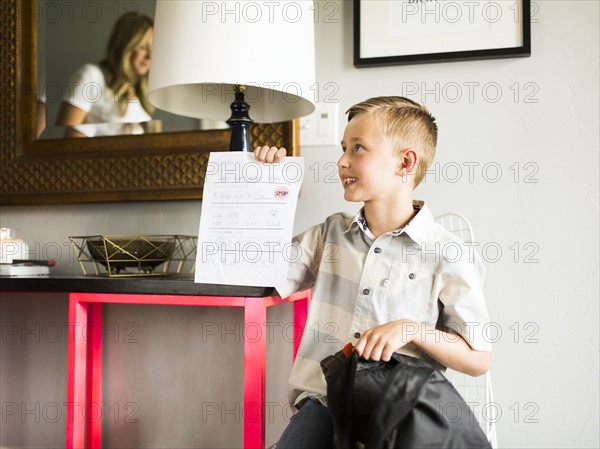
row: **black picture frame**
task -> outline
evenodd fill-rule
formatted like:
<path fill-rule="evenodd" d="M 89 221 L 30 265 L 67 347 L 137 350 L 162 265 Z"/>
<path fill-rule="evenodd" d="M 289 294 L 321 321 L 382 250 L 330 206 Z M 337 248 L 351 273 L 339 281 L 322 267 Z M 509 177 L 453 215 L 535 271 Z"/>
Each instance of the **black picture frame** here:
<path fill-rule="evenodd" d="M 354 66 L 360 68 L 382 66 L 472 60 L 491 59 L 521 57 L 527 57 L 531 55 L 531 0 L 512 0 L 509 9 L 518 4 L 521 8 L 518 14 L 515 9 L 515 17 L 521 20 L 515 20 L 515 33 L 519 33 L 523 36 L 521 45 L 495 48 L 486 48 L 463 50 L 458 44 L 456 50 L 447 51 L 437 51 L 422 53 L 407 53 L 395 55 L 375 55 L 360 51 L 365 39 L 381 39 L 381 30 L 385 29 L 380 22 L 374 23 L 362 23 L 366 20 L 361 12 L 365 7 L 371 7 L 375 4 L 384 5 L 391 5 L 394 1 L 396 9 L 400 3 L 416 5 L 445 5 L 436 0 L 354 0 Z M 495 2 L 480 2 L 488 4 L 494 3 L 498 5 L 505 0 L 499 0 Z M 446 6 L 453 3 L 454 7 L 461 2 L 447 2 Z M 471 9 L 474 2 L 469 2 Z M 446 39 L 443 43 L 450 45 Z M 368 32 L 363 32 L 366 27 Z M 387 20 L 383 16 L 381 20 Z M 507 2 L 501 6 L 505 7 Z"/>

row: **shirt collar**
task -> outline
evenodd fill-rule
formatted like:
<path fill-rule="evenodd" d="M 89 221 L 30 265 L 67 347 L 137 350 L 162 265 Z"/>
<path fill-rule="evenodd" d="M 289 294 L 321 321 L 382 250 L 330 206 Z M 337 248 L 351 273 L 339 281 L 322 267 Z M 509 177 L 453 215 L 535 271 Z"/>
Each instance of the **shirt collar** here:
<path fill-rule="evenodd" d="M 404 231 L 415 243 L 422 244 L 427 243 L 435 224 L 434 218 L 431 213 L 427 205 L 424 201 L 417 200 L 413 201 L 413 206 L 417 212 L 411 221 L 405 226 Z"/>
<path fill-rule="evenodd" d="M 397 236 L 404 233 L 416 243 L 423 244 L 427 242 L 432 228 L 435 224 L 434 219 L 426 203 L 420 200 L 413 200 L 413 207 L 416 212 L 415 216 L 402 228 L 386 233 L 386 235 Z M 369 229 L 364 214 L 364 208 L 361 208 L 349 225 L 347 232 L 355 225 L 373 241 L 375 238 Z"/>

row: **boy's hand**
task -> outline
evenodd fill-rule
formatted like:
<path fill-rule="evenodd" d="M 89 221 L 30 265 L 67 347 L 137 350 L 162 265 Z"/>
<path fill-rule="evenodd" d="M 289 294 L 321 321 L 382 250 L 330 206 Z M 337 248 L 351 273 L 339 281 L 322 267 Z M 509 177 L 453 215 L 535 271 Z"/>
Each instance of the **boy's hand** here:
<path fill-rule="evenodd" d="M 398 320 L 381 325 L 368 330 L 360 337 L 356 344 L 354 349 L 357 354 L 365 360 L 380 361 L 389 361 L 394 352 L 400 348 L 413 341 L 419 331 L 419 326 L 416 322 L 408 320 Z"/>
<path fill-rule="evenodd" d="M 260 147 L 255 147 L 254 153 L 256 160 L 270 163 L 277 162 L 286 156 L 287 152 L 285 148 L 281 148 L 265 146 Z"/>

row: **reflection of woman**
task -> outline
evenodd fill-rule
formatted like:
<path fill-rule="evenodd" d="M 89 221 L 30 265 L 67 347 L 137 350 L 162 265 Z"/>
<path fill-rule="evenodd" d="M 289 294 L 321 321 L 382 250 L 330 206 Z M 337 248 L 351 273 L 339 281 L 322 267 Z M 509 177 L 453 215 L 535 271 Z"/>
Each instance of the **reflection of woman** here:
<path fill-rule="evenodd" d="M 78 137 L 130 133 L 143 133 L 142 123 L 151 120 L 150 115 L 154 109 L 149 102 L 147 94 L 148 78 L 151 61 L 153 30 L 153 20 L 144 15 L 136 12 L 128 12 L 119 18 L 113 29 L 108 45 L 106 58 L 98 64 L 86 64 L 74 74 L 60 108 L 56 122 L 57 126 L 66 126 L 66 137 Z"/>

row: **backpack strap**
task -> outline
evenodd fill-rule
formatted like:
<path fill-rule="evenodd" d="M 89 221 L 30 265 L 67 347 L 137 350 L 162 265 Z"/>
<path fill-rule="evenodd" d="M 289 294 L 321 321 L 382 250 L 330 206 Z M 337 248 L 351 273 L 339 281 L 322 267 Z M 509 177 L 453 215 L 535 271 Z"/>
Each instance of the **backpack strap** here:
<path fill-rule="evenodd" d="M 352 345 L 350 344 L 334 355 L 329 356 L 321 361 L 321 366 L 327 381 L 327 385 L 328 407 L 333 421 L 334 433 L 336 440 L 336 449 L 354 449 L 356 438 L 353 423 L 353 388 L 358 360 L 358 356 L 352 352 Z"/>

